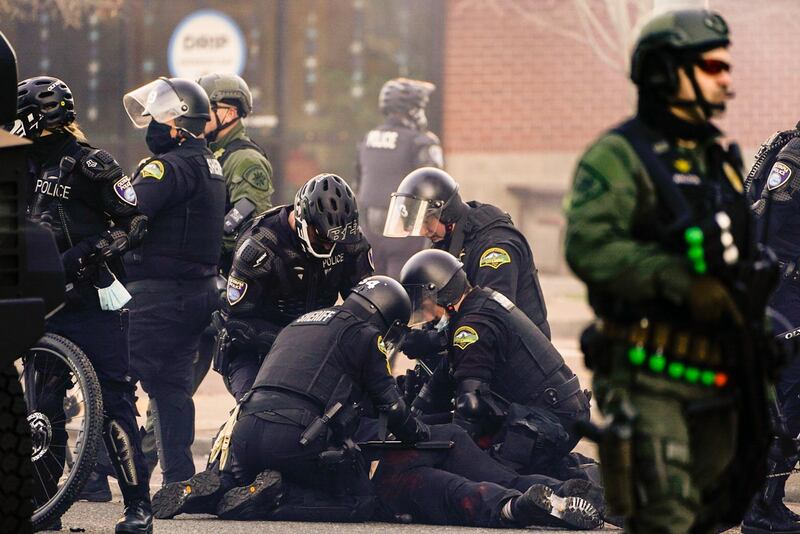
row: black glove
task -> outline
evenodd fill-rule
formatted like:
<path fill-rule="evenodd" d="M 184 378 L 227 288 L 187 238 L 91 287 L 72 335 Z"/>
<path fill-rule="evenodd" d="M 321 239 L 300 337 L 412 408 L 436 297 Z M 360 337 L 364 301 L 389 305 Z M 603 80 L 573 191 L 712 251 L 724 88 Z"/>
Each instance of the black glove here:
<path fill-rule="evenodd" d="M 258 329 L 248 322 L 241 320 L 229 318 L 225 323 L 225 328 L 230 336 L 231 342 L 236 347 L 266 352 L 271 346 L 277 336 L 278 332 L 270 328 L 260 328 Z"/>
<path fill-rule="evenodd" d="M 414 359 L 437 354 L 447 346 L 447 338 L 445 334 L 435 329 L 429 329 L 415 329 L 408 332 L 400 344 L 399 349 L 409 358 Z"/>

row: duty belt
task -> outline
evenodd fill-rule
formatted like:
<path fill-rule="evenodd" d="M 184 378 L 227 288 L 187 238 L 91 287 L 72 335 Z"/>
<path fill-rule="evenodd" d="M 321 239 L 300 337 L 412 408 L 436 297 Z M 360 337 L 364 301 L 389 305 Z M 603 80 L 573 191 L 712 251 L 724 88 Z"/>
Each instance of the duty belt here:
<path fill-rule="evenodd" d="M 525 403 L 533 405 L 539 404 L 548 407 L 555 407 L 560 403 L 572 397 L 581 391 L 578 376 L 574 375 L 565 381 L 552 385 L 548 385 L 546 380 L 542 390 Z M 557 372 L 557 377 L 561 379 L 561 374 Z"/>
<path fill-rule="evenodd" d="M 313 403 L 303 398 L 282 392 L 271 390 L 255 389 L 242 400 L 239 418 L 249 415 L 255 415 L 261 419 L 282 424 L 291 424 L 305 428 L 309 424 L 319 415 L 319 408 Z"/>
<path fill-rule="evenodd" d="M 666 322 L 656 322 L 643 318 L 637 323 L 623 324 L 605 319 L 598 320 L 597 330 L 608 339 L 627 343 L 626 361 L 635 368 L 658 375 L 664 375 L 674 380 L 709 387 L 723 388 L 729 384 L 729 363 L 725 360 L 720 342 L 712 336 L 680 328 Z"/>

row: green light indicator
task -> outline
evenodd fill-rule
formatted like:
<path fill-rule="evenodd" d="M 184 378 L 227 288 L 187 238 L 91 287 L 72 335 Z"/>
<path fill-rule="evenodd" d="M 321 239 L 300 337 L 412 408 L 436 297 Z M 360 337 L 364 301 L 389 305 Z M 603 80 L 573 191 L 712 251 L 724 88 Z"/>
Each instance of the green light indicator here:
<path fill-rule="evenodd" d="M 685 378 L 687 382 L 692 383 L 697 383 L 700 377 L 700 370 L 694 367 L 688 367 L 685 372 L 684 378 Z"/>
<path fill-rule="evenodd" d="M 666 359 L 663 355 L 659 354 L 654 354 L 649 361 L 649 368 L 654 372 L 659 373 L 663 372 L 666 366 Z"/>
<path fill-rule="evenodd" d="M 674 379 L 680 379 L 685 371 L 686 367 L 683 363 L 679 362 L 673 362 L 668 365 L 667 371 L 669 376 Z"/>
<path fill-rule="evenodd" d="M 642 365 L 645 361 L 647 357 L 646 352 L 644 348 L 639 346 L 635 346 L 630 348 L 628 352 L 628 356 L 629 360 L 633 365 L 638 366 Z"/>
<path fill-rule="evenodd" d="M 702 384 L 706 386 L 710 386 L 714 384 L 716 373 L 710 370 L 706 370 L 701 373 L 701 380 Z"/>

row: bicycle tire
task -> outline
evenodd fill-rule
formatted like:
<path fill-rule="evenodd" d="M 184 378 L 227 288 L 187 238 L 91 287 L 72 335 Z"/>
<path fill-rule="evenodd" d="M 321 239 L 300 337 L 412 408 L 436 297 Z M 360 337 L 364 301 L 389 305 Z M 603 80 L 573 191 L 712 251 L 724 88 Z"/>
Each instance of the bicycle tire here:
<path fill-rule="evenodd" d="M 33 511 L 32 522 L 34 530 L 45 528 L 52 524 L 66 512 L 75 501 L 95 466 L 99 447 L 102 439 L 103 409 L 101 388 L 92 364 L 86 355 L 77 345 L 65 338 L 48 332 L 26 353 L 44 352 L 57 353 L 69 366 L 73 376 L 80 382 L 85 404 L 86 420 L 83 430 L 83 445 L 77 453 L 73 466 L 66 481 L 46 503 Z"/>
<path fill-rule="evenodd" d="M 29 534 L 32 530 L 31 517 L 33 512 L 32 497 L 32 469 L 30 452 L 32 448 L 29 427 L 26 417 L 27 409 L 22 393 L 17 372 L 12 363 L 0 370 L 0 446 L 0 456 L 3 460 L 0 464 L 0 533 Z"/>

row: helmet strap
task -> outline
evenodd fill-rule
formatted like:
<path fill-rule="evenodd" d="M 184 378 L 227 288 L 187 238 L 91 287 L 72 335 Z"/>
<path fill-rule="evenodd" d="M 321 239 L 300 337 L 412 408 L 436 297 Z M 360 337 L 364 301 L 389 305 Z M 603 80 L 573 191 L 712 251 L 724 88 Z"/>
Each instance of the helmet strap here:
<path fill-rule="evenodd" d="M 224 123 L 219 119 L 219 115 L 217 113 L 219 108 L 213 106 L 212 111 L 216 117 L 217 123 L 217 127 L 207 134 L 206 135 L 206 139 L 212 142 L 216 141 L 218 137 L 220 132 L 229 126 L 235 123 L 240 117 L 236 117 L 229 121 Z"/>

